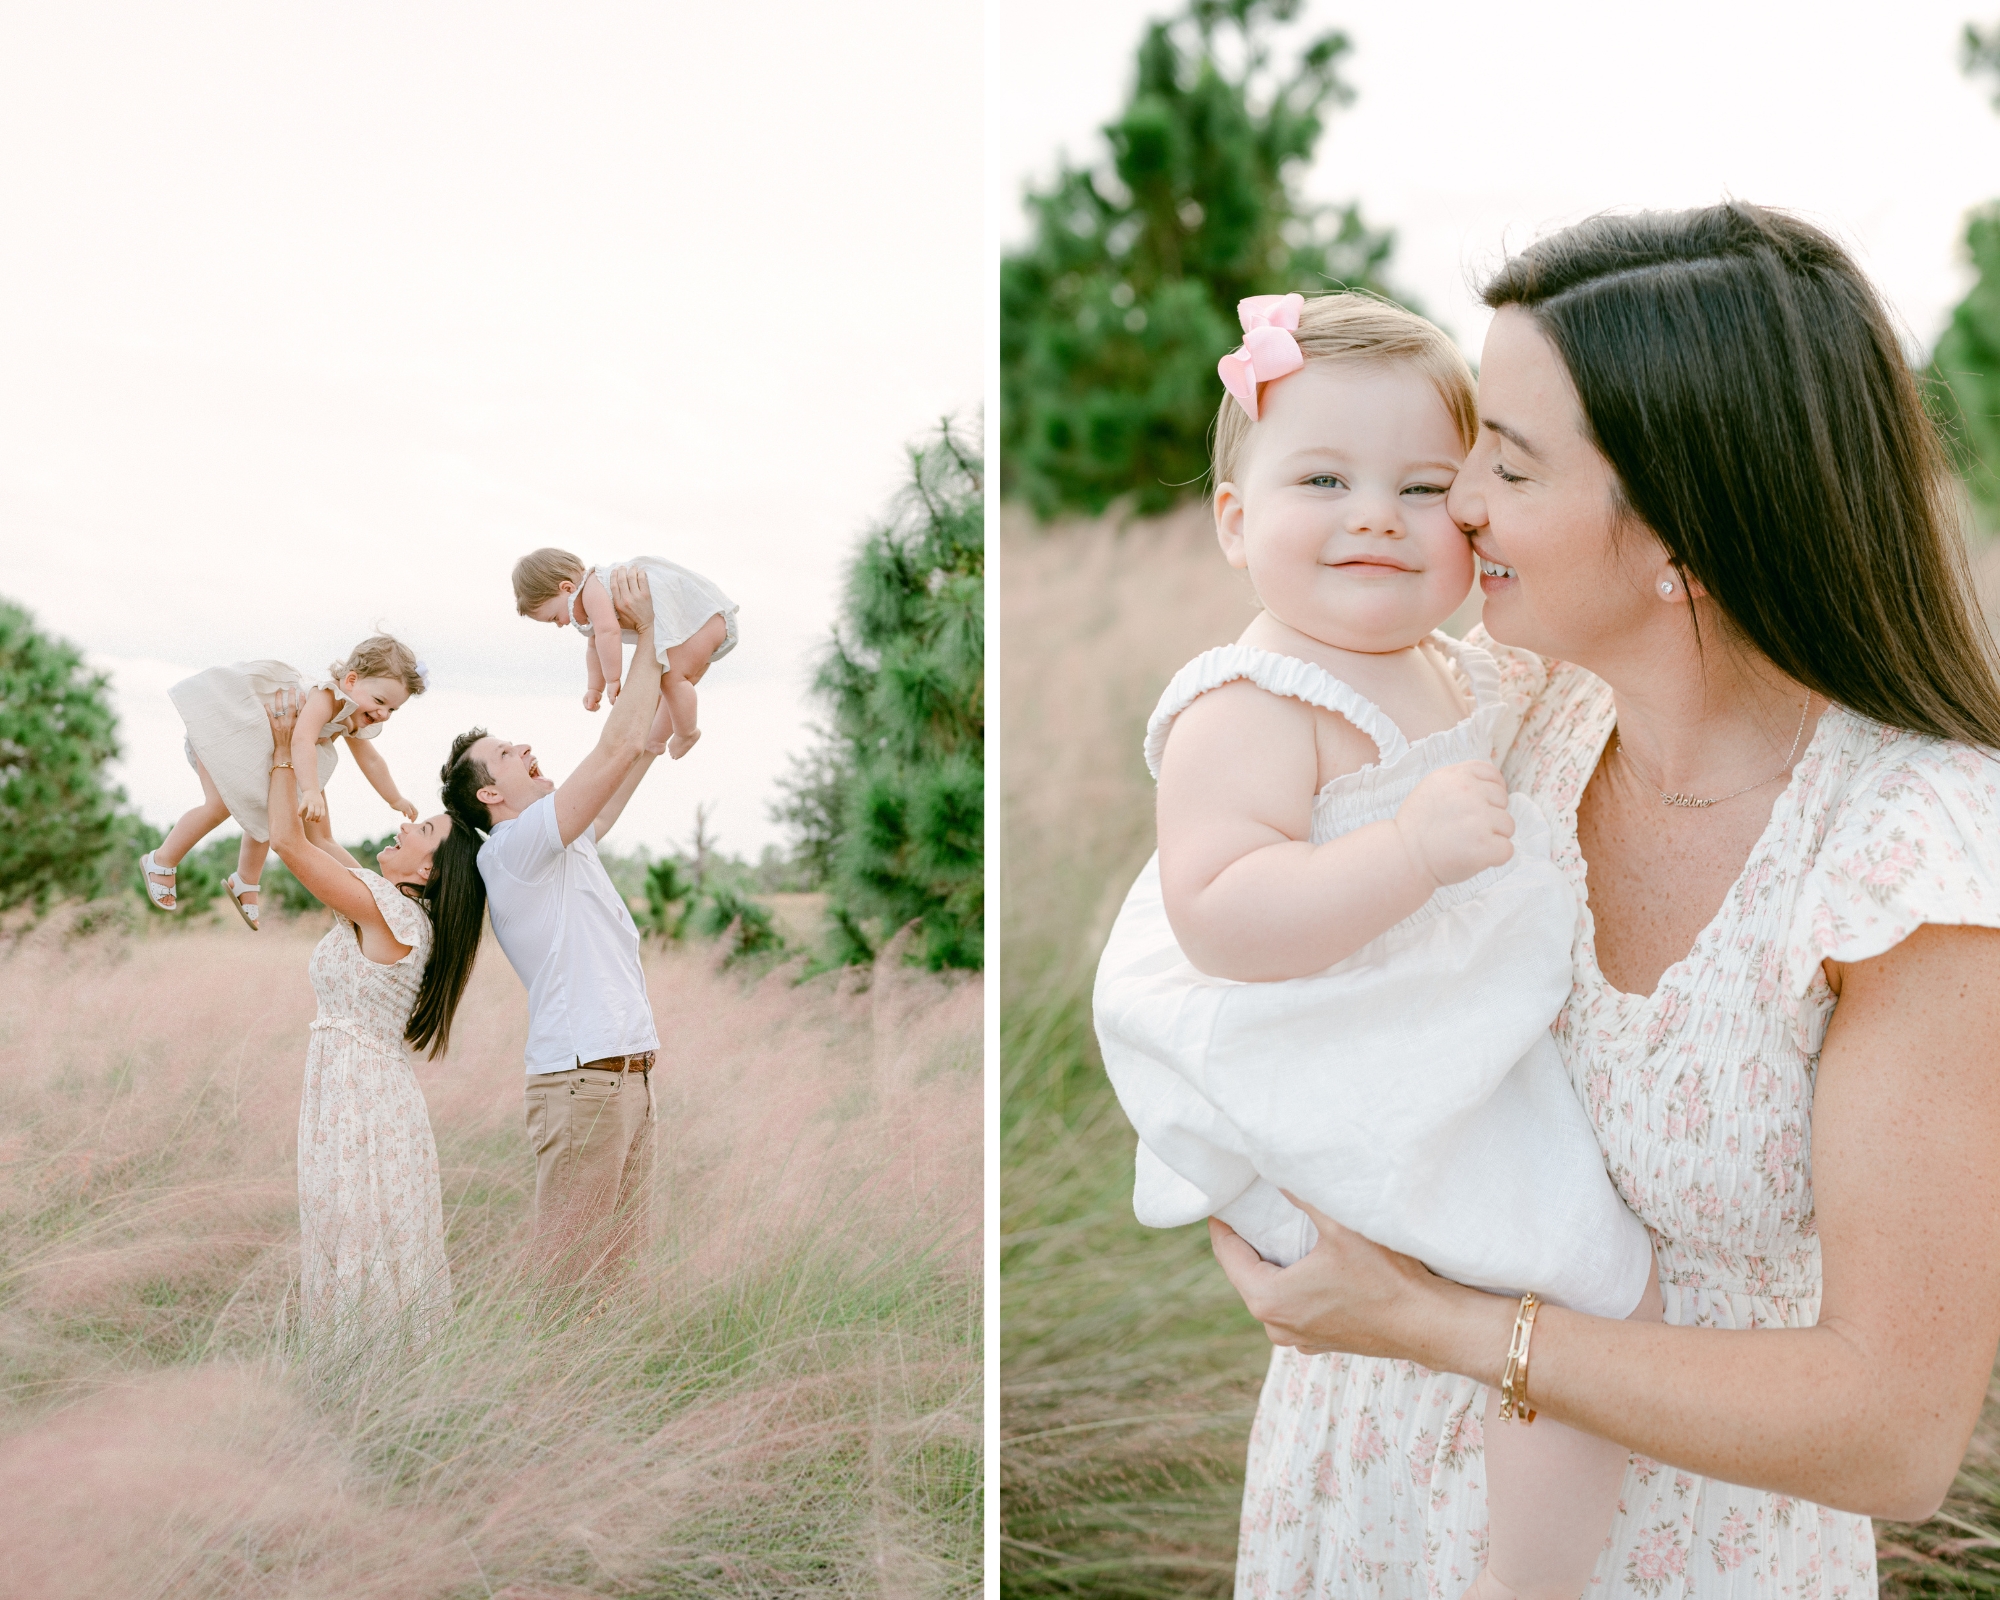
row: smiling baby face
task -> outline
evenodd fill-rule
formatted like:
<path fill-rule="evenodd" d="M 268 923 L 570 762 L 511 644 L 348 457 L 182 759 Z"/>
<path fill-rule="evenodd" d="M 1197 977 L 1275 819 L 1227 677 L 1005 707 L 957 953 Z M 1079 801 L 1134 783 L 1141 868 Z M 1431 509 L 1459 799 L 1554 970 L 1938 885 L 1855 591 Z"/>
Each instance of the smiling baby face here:
<path fill-rule="evenodd" d="M 1235 467 L 1236 481 L 1219 484 L 1214 495 L 1218 537 L 1230 564 L 1248 570 L 1262 605 L 1275 619 L 1311 638 L 1342 649 L 1378 654 L 1408 648 L 1438 626 L 1468 597 L 1475 561 L 1469 542 L 1447 510 L 1447 496 L 1465 453 L 1459 430 L 1430 378 L 1410 364 L 1321 359 L 1266 387 L 1259 418 Z"/>

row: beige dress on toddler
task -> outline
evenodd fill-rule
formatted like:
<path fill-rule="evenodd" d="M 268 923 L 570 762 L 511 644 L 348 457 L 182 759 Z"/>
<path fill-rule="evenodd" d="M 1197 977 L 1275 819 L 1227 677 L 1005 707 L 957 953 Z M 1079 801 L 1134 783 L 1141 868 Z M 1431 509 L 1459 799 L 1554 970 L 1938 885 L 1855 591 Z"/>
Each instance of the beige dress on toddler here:
<path fill-rule="evenodd" d="M 317 747 L 317 784 L 323 791 L 339 760 L 332 741 L 340 737 L 375 738 L 383 725 L 375 722 L 355 729 L 356 704 L 329 678 L 307 683 L 295 669 L 277 660 L 255 660 L 207 669 L 173 685 L 168 692 L 187 729 L 184 749 L 192 767 L 199 758 L 232 817 L 247 836 L 264 843 L 269 837 L 267 801 L 273 742 L 266 712 L 280 689 L 302 695 L 326 687 L 334 696 L 335 712 L 322 731 Z"/>

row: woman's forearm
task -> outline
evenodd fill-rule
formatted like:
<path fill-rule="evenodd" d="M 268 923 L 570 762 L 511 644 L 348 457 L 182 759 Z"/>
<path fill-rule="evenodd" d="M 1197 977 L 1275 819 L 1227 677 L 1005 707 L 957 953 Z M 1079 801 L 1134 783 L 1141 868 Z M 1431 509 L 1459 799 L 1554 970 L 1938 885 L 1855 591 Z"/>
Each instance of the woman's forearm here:
<path fill-rule="evenodd" d="M 1720 1330 L 1603 1319 L 1550 1307 L 1537 1314 L 1530 1350 L 1529 1399 L 1537 1411 L 1682 1470 L 1869 1515 L 1919 1521 L 1934 1510 L 1956 1471 L 1966 1441 L 1956 1419 L 1925 1405 L 1907 1375 L 1885 1370 L 1851 1333 L 1835 1328 Z M 1502 1374 L 1518 1302 L 1451 1286 L 1429 1328 L 1412 1337 L 1408 1358 L 1497 1386 Z"/>

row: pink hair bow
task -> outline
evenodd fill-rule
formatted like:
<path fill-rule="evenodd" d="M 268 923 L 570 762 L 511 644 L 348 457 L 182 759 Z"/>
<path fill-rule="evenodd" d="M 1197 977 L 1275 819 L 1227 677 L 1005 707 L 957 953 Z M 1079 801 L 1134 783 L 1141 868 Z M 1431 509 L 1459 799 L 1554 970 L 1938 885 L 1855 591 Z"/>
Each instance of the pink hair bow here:
<path fill-rule="evenodd" d="M 1226 391 L 1235 398 L 1253 422 L 1259 416 L 1259 385 L 1293 373 L 1304 365 L 1304 357 L 1292 332 L 1297 328 L 1305 299 L 1300 293 L 1246 297 L 1238 302 L 1238 314 L 1245 334 L 1241 347 L 1220 359 L 1217 370 Z"/>

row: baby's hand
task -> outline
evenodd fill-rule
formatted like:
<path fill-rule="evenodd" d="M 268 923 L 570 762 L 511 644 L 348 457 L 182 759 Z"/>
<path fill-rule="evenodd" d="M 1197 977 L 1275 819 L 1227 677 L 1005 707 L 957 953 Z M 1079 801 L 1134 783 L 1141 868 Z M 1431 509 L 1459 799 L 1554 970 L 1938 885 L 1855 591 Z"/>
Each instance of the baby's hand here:
<path fill-rule="evenodd" d="M 609 705 L 615 706 L 621 690 L 621 681 L 612 679 L 606 686 L 607 701 Z"/>
<path fill-rule="evenodd" d="M 598 710 L 601 702 L 601 690 L 592 687 L 583 698 L 583 706 L 586 711 L 593 713 Z"/>
<path fill-rule="evenodd" d="M 298 803 L 298 813 L 303 821 L 318 821 L 326 818 L 327 812 L 323 791 L 315 787 L 301 790 Z"/>
<path fill-rule="evenodd" d="M 391 803 L 393 809 L 404 815 L 407 820 L 414 822 L 417 818 L 417 807 L 413 802 L 399 794 Z"/>
<path fill-rule="evenodd" d="M 1497 767 L 1487 761 L 1471 761 L 1439 769 L 1422 780 L 1398 810 L 1393 822 L 1414 864 L 1438 888 L 1469 879 L 1481 871 L 1504 863 L 1511 857 L 1514 822 L 1508 811 L 1506 785 Z"/>

